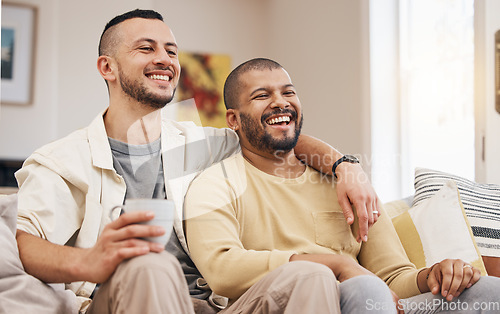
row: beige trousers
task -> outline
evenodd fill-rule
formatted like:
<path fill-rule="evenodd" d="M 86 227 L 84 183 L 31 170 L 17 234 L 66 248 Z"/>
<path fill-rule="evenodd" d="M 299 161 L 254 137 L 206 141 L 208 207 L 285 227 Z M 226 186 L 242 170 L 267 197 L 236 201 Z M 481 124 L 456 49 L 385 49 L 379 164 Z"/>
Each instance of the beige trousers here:
<path fill-rule="evenodd" d="M 153 253 L 131 259 L 121 263 L 111 278 L 99 288 L 87 313 L 92 314 L 133 313 L 178 313 L 187 314 L 194 313 L 201 314 L 216 313 L 217 310 L 206 301 L 193 299 L 189 295 L 188 288 L 181 268 L 176 258 L 165 252 L 157 254 Z M 311 262 L 297 261 L 283 265 L 267 275 L 255 284 L 235 302 L 220 313 L 225 314 L 239 313 L 243 314 L 266 313 L 340 313 L 339 290 L 335 276 L 330 269 L 323 265 Z"/>
<path fill-rule="evenodd" d="M 221 312 L 221 314 L 244 313 L 252 314 L 265 313 L 284 313 L 288 314 L 297 313 L 327 313 L 334 314 L 341 313 L 340 308 L 339 289 L 336 278 L 331 270 L 325 266 L 317 263 L 302 261 L 295 261 L 283 265 L 278 268 L 267 275 L 255 284 L 236 301 L 230 306 Z"/>
<path fill-rule="evenodd" d="M 152 253 L 122 262 L 108 281 L 101 285 L 95 296 L 87 313 L 92 314 L 131 313 L 151 314 L 168 313 L 195 313 L 181 266 L 174 256 L 166 252 Z"/>

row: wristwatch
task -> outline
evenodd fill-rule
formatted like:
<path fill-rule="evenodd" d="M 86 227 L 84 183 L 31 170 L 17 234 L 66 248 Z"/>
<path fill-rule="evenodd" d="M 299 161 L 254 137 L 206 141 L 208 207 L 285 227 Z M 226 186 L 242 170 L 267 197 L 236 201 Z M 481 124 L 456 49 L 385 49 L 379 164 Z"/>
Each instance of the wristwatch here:
<path fill-rule="evenodd" d="M 337 178 L 336 172 L 335 172 L 338 165 L 343 162 L 356 163 L 360 163 L 359 159 L 356 157 L 352 155 L 345 155 L 339 159 L 333 164 L 332 168 L 332 172 L 334 177 Z"/>

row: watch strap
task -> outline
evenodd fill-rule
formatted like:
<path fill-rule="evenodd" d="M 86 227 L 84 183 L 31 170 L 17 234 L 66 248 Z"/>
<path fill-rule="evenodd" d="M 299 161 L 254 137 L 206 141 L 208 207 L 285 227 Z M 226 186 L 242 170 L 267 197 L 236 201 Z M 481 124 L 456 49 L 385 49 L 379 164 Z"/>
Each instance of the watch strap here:
<path fill-rule="evenodd" d="M 332 173 L 335 178 L 337 178 L 336 171 L 337 166 L 341 163 L 345 161 L 345 162 L 354 163 L 359 163 L 359 159 L 354 156 L 350 155 L 344 155 L 333 164 L 332 169 Z"/>

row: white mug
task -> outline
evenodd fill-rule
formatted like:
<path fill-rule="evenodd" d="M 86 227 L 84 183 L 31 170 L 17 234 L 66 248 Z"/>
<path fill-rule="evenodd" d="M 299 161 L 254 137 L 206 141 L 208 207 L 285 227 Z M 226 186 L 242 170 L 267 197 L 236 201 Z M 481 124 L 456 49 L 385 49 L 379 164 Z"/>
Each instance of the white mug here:
<path fill-rule="evenodd" d="M 164 235 L 153 237 L 145 237 L 144 240 L 161 244 L 166 245 L 170 238 L 173 227 L 175 206 L 173 200 L 161 199 L 127 199 L 124 205 L 115 206 L 111 211 L 112 214 L 116 208 L 121 208 L 124 212 L 145 211 L 150 211 L 154 212 L 154 217 L 152 220 L 141 222 L 140 224 L 159 226 L 163 227 L 165 231 Z"/>

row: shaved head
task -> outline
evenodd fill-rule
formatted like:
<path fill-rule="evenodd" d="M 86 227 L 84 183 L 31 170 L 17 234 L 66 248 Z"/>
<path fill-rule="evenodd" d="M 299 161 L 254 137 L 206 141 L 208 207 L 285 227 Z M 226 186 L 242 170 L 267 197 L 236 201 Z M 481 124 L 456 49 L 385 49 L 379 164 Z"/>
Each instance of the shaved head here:
<path fill-rule="evenodd" d="M 239 107 L 238 100 L 240 92 L 241 83 L 239 79 L 243 74 L 253 70 L 271 70 L 283 68 L 280 64 L 272 60 L 264 58 L 256 58 L 245 62 L 241 64 L 232 71 L 227 78 L 224 87 L 224 102 L 227 109 L 234 109 Z"/>
<path fill-rule="evenodd" d="M 115 52 L 119 42 L 120 36 L 117 25 L 124 21 L 135 18 L 153 19 L 157 19 L 163 22 L 163 18 L 161 14 L 155 11 L 151 10 L 145 10 L 135 9 L 137 10 L 130 11 L 115 17 L 107 23 L 104 29 L 100 39 L 99 46 L 98 50 L 99 56 L 105 55 L 109 56 L 113 56 Z"/>

